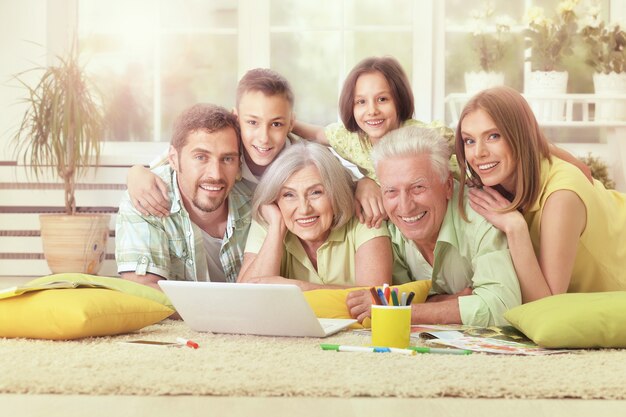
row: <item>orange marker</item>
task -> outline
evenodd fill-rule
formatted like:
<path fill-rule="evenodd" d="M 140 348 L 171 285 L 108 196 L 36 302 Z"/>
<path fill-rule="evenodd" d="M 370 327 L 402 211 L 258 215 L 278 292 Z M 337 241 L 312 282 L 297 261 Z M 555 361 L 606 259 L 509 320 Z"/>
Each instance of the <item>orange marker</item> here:
<path fill-rule="evenodd" d="M 373 304 L 377 305 L 381 305 L 380 298 L 379 300 L 378 294 L 375 288 L 374 287 L 370 287 L 370 289 L 369 289 L 373 300 Z"/>
<path fill-rule="evenodd" d="M 199 345 L 195 342 L 182 338 L 177 338 L 176 340 L 178 344 L 184 345 L 194 349 L 198 349 L 199 347 Z"/>

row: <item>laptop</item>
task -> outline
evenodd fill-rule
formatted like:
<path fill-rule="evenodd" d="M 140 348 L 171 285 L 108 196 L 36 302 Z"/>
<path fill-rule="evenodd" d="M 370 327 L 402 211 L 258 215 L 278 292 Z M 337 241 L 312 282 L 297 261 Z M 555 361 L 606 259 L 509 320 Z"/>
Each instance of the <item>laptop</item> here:
<path fill-rule="evenodd" d="M 280 284 L 263 284 L 177 281 L 161 280 L 157 282 L 173 304 L 179 314 L 191 329 L 202 332 L 245 334 L 275 336 L 295 336 L 326 337 L 343 329 L 357 321 L 353 319 L 318 319 L 304 297 L 301 290 L 296 285 Z"/>

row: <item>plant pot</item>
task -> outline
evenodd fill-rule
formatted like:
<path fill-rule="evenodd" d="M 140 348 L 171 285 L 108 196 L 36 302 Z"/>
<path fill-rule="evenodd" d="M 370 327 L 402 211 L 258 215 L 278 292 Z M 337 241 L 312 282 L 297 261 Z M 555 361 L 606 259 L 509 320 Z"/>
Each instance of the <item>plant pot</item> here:
<path fill-rule="evenodd" d="M 40 214 L 41 233 L 44 255 L 50 269 L 54 273 L 74 272 L 78 273 L 97 274 L 106 255 L 106 248 L 109 232 L 110 214 L 92 214 L 88 215 L 80 214 L 74 215 Z"/>
<path fill-rule="evenodd" d="M 541 122 L 552 121 L 563 121 L 565 118 L 565 99 L 541 98 L 541 96 L 551 96 L 563 94 L 567 92 L 568 73 L 565 71 L 532 71 L 527 78 L 527 84 L 525 87 L 525 93 L 527 96 L 527 100 L 533 111 L 537 120 Z M 532 99 L 534 95 L 537 99 Z"/>
<path fill-rule="evenodd" d="M 504 85 L 504 73 L 500 72 L 492 72 L 481 71 L 477 72 L 466 72 L 464 76 L 466 93 L 470 94 L 474 94 L 486 89 L 493 87 Z"/>
<path fill-rule="evenodd" d="M 612 72 L 608 74 L 598 73 L 593 74 L 594 89 L 595 93 L 600 95 L 626 94 L 626 73 L 618 73 Z M 607 100 L 605 99 L 600 102 L 597 102 L 595 106 L 595 121 L 621 121 L 626 120 L 626 103 L 623 99 Z"/>

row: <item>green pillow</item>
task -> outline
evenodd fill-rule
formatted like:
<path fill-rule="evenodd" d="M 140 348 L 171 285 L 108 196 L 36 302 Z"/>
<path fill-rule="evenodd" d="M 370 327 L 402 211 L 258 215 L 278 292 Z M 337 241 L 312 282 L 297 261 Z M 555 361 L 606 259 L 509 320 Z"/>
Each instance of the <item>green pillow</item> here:
<path fill-rule="evenodd" d="M 151 287 L 120 278 L 111 277 L 97 276 L 79 273 L 61 273 L 52 275 L 41 277 L 28 282 L 25 286 L 36 285 L 40 285 L 60 281 L 64 281 L 74 283 L 76 287 L 85 286 L 89 286 L 89 284 L 95 284 L 95 286 L 116 290 L 128 294 L 148 299 L 159 303 L 166 306 L 174 311 L 173 305 L 169 299 L 163 292 Z"/>
<path fill-rule="evenodd" d="M 626 290 L 616 292 L 582 293 L 568 293 L 548 297 L 516 307 L 506 312 L 504 316 L 511 324 L 540 346 L 548 348 L 626 348 Z"/>

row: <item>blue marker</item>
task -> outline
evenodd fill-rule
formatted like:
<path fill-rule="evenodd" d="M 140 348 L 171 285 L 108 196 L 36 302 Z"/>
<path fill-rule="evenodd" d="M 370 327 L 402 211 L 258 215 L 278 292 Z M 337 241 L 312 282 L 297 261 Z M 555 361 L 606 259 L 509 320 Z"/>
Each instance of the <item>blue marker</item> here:
<path fill-rule="evenodd" d="M 383 292 L 381 288 L 377 289 L 377 292 L 382 305 L 387 306 L 388 304 Z"/>

